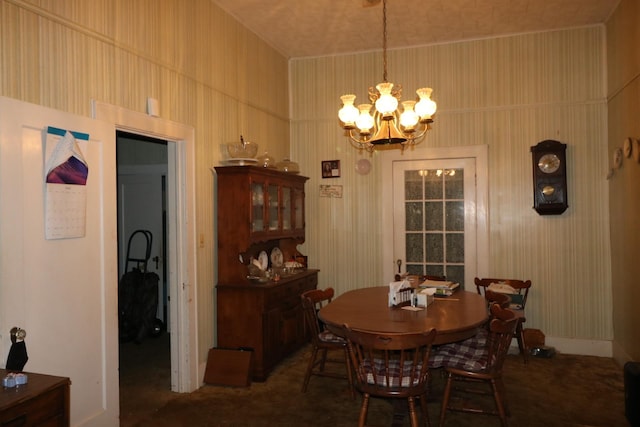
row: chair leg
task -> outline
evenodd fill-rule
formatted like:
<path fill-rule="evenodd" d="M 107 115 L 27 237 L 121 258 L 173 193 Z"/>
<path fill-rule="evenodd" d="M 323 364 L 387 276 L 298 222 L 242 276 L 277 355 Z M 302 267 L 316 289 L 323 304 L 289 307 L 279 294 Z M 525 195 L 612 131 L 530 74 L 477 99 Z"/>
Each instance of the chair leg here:
<path fill-rule="evenodd" d="M 359 422 L 358 426 L 360 427 L 364 427 L 366 424 L 368 409 L 370 395 L 367 393 L 363 393 L 363 399 L 359 418 Z"/>
<path fill-rule="evenodd" d="M 453 376 L 451 373 L 447 373 L 447 381 L 444 392 L 442 402 L 440 418 L 440 422 L 439 427 L 443 427 L 445 421 L 446 413 L 449 402 L 452 385 L 453 380 Z"/>
<path fill-rule="evenodd" d="M 418 427 L 418 421 L 417 414 L 415 408 L 415 401 L 413 397 L 408 397 L 408 403 L 410 419 L 410 423 L 411 427 Z"/>
<path fill-rule="evenodd" d="M 321 361 L 319 366 L 319 370 L 320 372 L 324 372 L 328 351 L 325 347 L 321 350 Z"/>
<path fill-rule="evenodd" d="M 355 399 L 355 390 L 353 382 L 353 374 L 351 368 L 351 363 L 347 347 L 345 347 L 344 350 L 345 361 L 346 367 L 348 384 L 350 393 L 352 399 Z"/>
<path fill-rule="evenodd" d="M 525 365 L 526 364 L 528 363 L 528 356 L 527 351 L 524 344 L 524 334 L 522 324 L 523 323 L 519 322 L 516 329 L 516 332 L 515 332 L 518 345 L 520 353 L 522 354 Z"/>
<path fill-rule="evenodd" d="M 498 391 L 500 395 L 503 407 L 504 407 L 504 411 L 507 417 L 510 417 L 511 415 L 509 407 L 507 395 L 504 383 L 501 378 L 497 378 L 496 380 L 496 384 L 498 387 Z"/>
<path fill-rule="evenodd" d="M 420 399 L 420 403 L 424 420 L 424 424 L 429 427 L 431 426 L 427 402 L 427 393 L 425 393 L 418 399 Z"/>
<path fill-rule="evenodd" d="M 500 417 L 502 427 L 508 427 L 508 422 L 501 396 L 500 387 L 495 380 L 491 380 L 491 384 L 496 405 L 499 417 Z"/>
<path fill-rule="evenodd" d="M 302 392 L 305 393 L 307 390 L 308 385 L 310 380 L 317 355 L 318 351 L 318 348 L 314 346 L 312 350 L 312 352 L 305 375 L 302 388 Z"/>

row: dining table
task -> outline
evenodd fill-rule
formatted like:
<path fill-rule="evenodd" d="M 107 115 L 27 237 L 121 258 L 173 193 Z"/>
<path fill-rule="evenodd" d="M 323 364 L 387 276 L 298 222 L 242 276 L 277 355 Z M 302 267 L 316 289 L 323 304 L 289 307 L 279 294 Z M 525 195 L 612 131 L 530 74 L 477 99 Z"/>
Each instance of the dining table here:
<path fill-rule="evenodd" d="M 488 321 L 489 316 L 487 300 L 476 292 L 458 290 L 449 296 L 435 297 L 432 302 L 425 307 L 399 306 L 389 306 L 389 286 L 378 286 L 347 291 L 319 310 L 318 317 L 333 334 L 344 336 L 345 325 L 353 329 L 384 333 L 404 333 L 427 332 L 434 328 L 436 329 L 436 337 L 433 344 L 438 345 L 460 341 L 474 336 L 480 327 Z M 392 427 L 402 426 L 408 410 L 405 401 L 394 399 L 394 412 L 392 422 Z"/>
<path fill-rule="evenodd" d="M 389 307 L 389 286 L 378 286 L 351 290 L 340 295 L 320 310 L 318 316 L 334 334 L 343 335 L 344 326 L 373 332 L 388 333 L 404 333 L 427 332 L 433 327 L 437 330 L 434 346 L 463 340 L 475 335 L 479 327 L 488 320 L 489 314 L 485 298 L 475 292 L 460 290 L 449 296 L 437 297 L 426 307 Z"/>

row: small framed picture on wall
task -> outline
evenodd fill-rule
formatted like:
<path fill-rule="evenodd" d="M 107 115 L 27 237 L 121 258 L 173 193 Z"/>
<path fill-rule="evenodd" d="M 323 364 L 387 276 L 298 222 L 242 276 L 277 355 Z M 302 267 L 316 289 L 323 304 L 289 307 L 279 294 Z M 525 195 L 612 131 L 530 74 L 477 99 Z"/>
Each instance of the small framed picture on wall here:
<path fill-rule="evenodd" d="M 336 178 L 340 177 L 340 160 L 331 160 L 327 161 L 322 161 L 322 178 Z"/>

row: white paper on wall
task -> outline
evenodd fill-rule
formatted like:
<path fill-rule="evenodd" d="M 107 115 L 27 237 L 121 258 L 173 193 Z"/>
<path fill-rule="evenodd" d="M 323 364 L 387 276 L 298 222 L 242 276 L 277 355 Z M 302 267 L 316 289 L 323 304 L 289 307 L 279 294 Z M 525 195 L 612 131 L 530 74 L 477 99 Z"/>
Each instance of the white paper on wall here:
<path fill-rule="evenodd" d="M 88 167 L 77 142 L 76 138 L 88 140 L 89 134 L 74 133 L 55 128 L 49 127 L 46 136 L 45 147 L 47 155 L 45 163 L 45 239 L 59 239 L 84 237 L 86 232 L 86 211 Z"/>

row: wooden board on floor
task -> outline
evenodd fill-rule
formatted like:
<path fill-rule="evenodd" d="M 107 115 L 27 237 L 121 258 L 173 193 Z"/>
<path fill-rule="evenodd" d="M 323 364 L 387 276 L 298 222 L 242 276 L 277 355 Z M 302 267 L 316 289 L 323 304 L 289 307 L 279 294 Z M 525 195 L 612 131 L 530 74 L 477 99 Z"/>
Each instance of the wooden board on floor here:
<path fill-rule="evenodd" d="M 214 385 L 222 385 L 248 387 L 251 382 L 251 364 L 252 352 L 244 350 L 213 348 L 209 350 L 207 363 L 204 376 L 204 383 Z"/>

